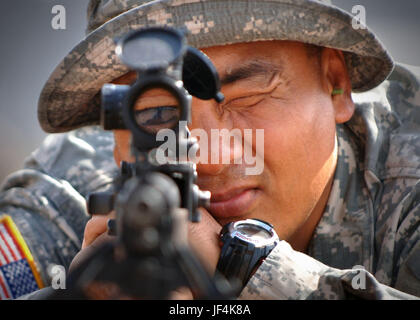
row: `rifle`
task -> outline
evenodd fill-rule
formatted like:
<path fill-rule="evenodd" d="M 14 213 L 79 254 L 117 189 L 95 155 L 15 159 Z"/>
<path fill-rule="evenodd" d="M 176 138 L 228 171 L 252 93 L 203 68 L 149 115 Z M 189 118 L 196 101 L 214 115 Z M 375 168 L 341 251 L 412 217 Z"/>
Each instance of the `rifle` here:
<path fill-rule="evenodd" d="M 208 207 L 211 192 L 201 191 L 195 183 L 197 176 L 195 164 L 189 160 L 187 155 L 198 150 L 197 140 L 191 136 L 188 126 L 191 116 L 191 95 L 201 99 L 215 99 L 218 103 L 224 99 L 215 67 L 202 52 L 187 45 L 183 31 L 167 27 L 151 27 L 133 31 L 116 40 L 116 53 L 122 62 L 137 73 L 137 80 L 131 85 L 104 84 L 101 93 L 101 124 L 105 130 L 126 129 L 131 130 L 131 153 L 135 162 L 122 162 L 120 175 L 115 182 L 117 192 L 91 194 L 88 198 L 88 213 L 95 215 L 106 214 L 115 209 L 116 218 L 108 222 L 108 233 L 114 236 L 113 240 L 105 243 L 95 250 L 93 254 L 70 273 L 67 281 L 68 289 L 56 291 L 50 299 L 74 298 L 81 299 L 119 298 L 167 299 L 173 291 L 181 287 L 189 287 L 197 299 L 227 299 L 231 291 L 228 283 L 222 276 L 210 276 L 187 244 L 187 221 L 196 222 L 200 221 L 199 207 Z M 152 96 L 155 91 L 163 92 L 169 102 L 159 105 Z M 175 143 L 158 138 L 161 133 L 173 132 L 168 137 L 175 137 Z"/>

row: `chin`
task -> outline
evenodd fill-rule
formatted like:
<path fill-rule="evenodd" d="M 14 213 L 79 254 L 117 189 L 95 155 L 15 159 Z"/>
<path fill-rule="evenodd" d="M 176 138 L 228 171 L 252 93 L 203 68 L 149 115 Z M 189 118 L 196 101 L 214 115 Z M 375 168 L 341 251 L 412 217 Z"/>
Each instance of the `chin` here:
<path fill-rule="evenodd" d="M 231 222 L 239 221 L 251 218 L 257 218 L 253 216 L 245 216 L 241 217 L 235 216 L 236 217 L 219 218 L 215 218 L 215 219 L 222 227 L 227 224 Z"/>

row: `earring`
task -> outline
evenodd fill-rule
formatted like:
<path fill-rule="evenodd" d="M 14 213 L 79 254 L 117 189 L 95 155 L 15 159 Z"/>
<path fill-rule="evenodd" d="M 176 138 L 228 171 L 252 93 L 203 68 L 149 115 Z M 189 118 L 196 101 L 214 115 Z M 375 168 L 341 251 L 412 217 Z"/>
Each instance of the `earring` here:
<path fill-rule="evenodd" d="M 339 95 L 344 93 L 344 90 L 340 88 L 336 88 L 332 91 L 331 95 Z"/>

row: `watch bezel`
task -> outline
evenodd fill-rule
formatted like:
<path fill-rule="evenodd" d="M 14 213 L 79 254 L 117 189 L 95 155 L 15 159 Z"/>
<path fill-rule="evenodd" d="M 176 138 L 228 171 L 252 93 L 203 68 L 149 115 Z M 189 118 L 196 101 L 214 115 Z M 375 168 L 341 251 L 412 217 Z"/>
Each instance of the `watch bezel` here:
<path fill-rule="evenodd" d="M 256 247 L 263 247 L 271 245 L 279 239 L 273 227 L 273 226 L 259 220 L 253 219 L 244 220 L 233 222 L 229 225 L 228 230 L 232 238 L 236 238 L 245 242 L 253 244 Z M 262 239 L 258 237 L 247 236 L 237 230 L 238 226 L 245 224 L 250 224 L 258 227 L 266 231 L 270 234 L 270 237 L 266 239 Z"/>

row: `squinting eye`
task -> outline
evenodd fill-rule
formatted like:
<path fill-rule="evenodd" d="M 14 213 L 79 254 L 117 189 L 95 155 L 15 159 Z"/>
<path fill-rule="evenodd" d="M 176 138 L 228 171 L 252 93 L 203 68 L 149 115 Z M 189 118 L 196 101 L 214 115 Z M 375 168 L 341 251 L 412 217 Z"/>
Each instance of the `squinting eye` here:
<path fill-rule="evenodd" d="M 137 124 L 143 129 L 151 133 L 156 133 L 162 129 L 170 129 L 176 126 L 179 119 L 179 109 L 175 106 L 161 106 L 139 110 L 135 110 L 134 113 Z"/>
<path fill-rule="evenodd" d="M 244 108 L 251 107 L 256 105 L 260 102 L 265 99 L 266 95 L 264 94 L 255 94 L 255 95 L 243 97 L 238 98 L 234 99 L 227 103 L 227 106 L 231 108 L 239 108 L 243 107 Z"/>

